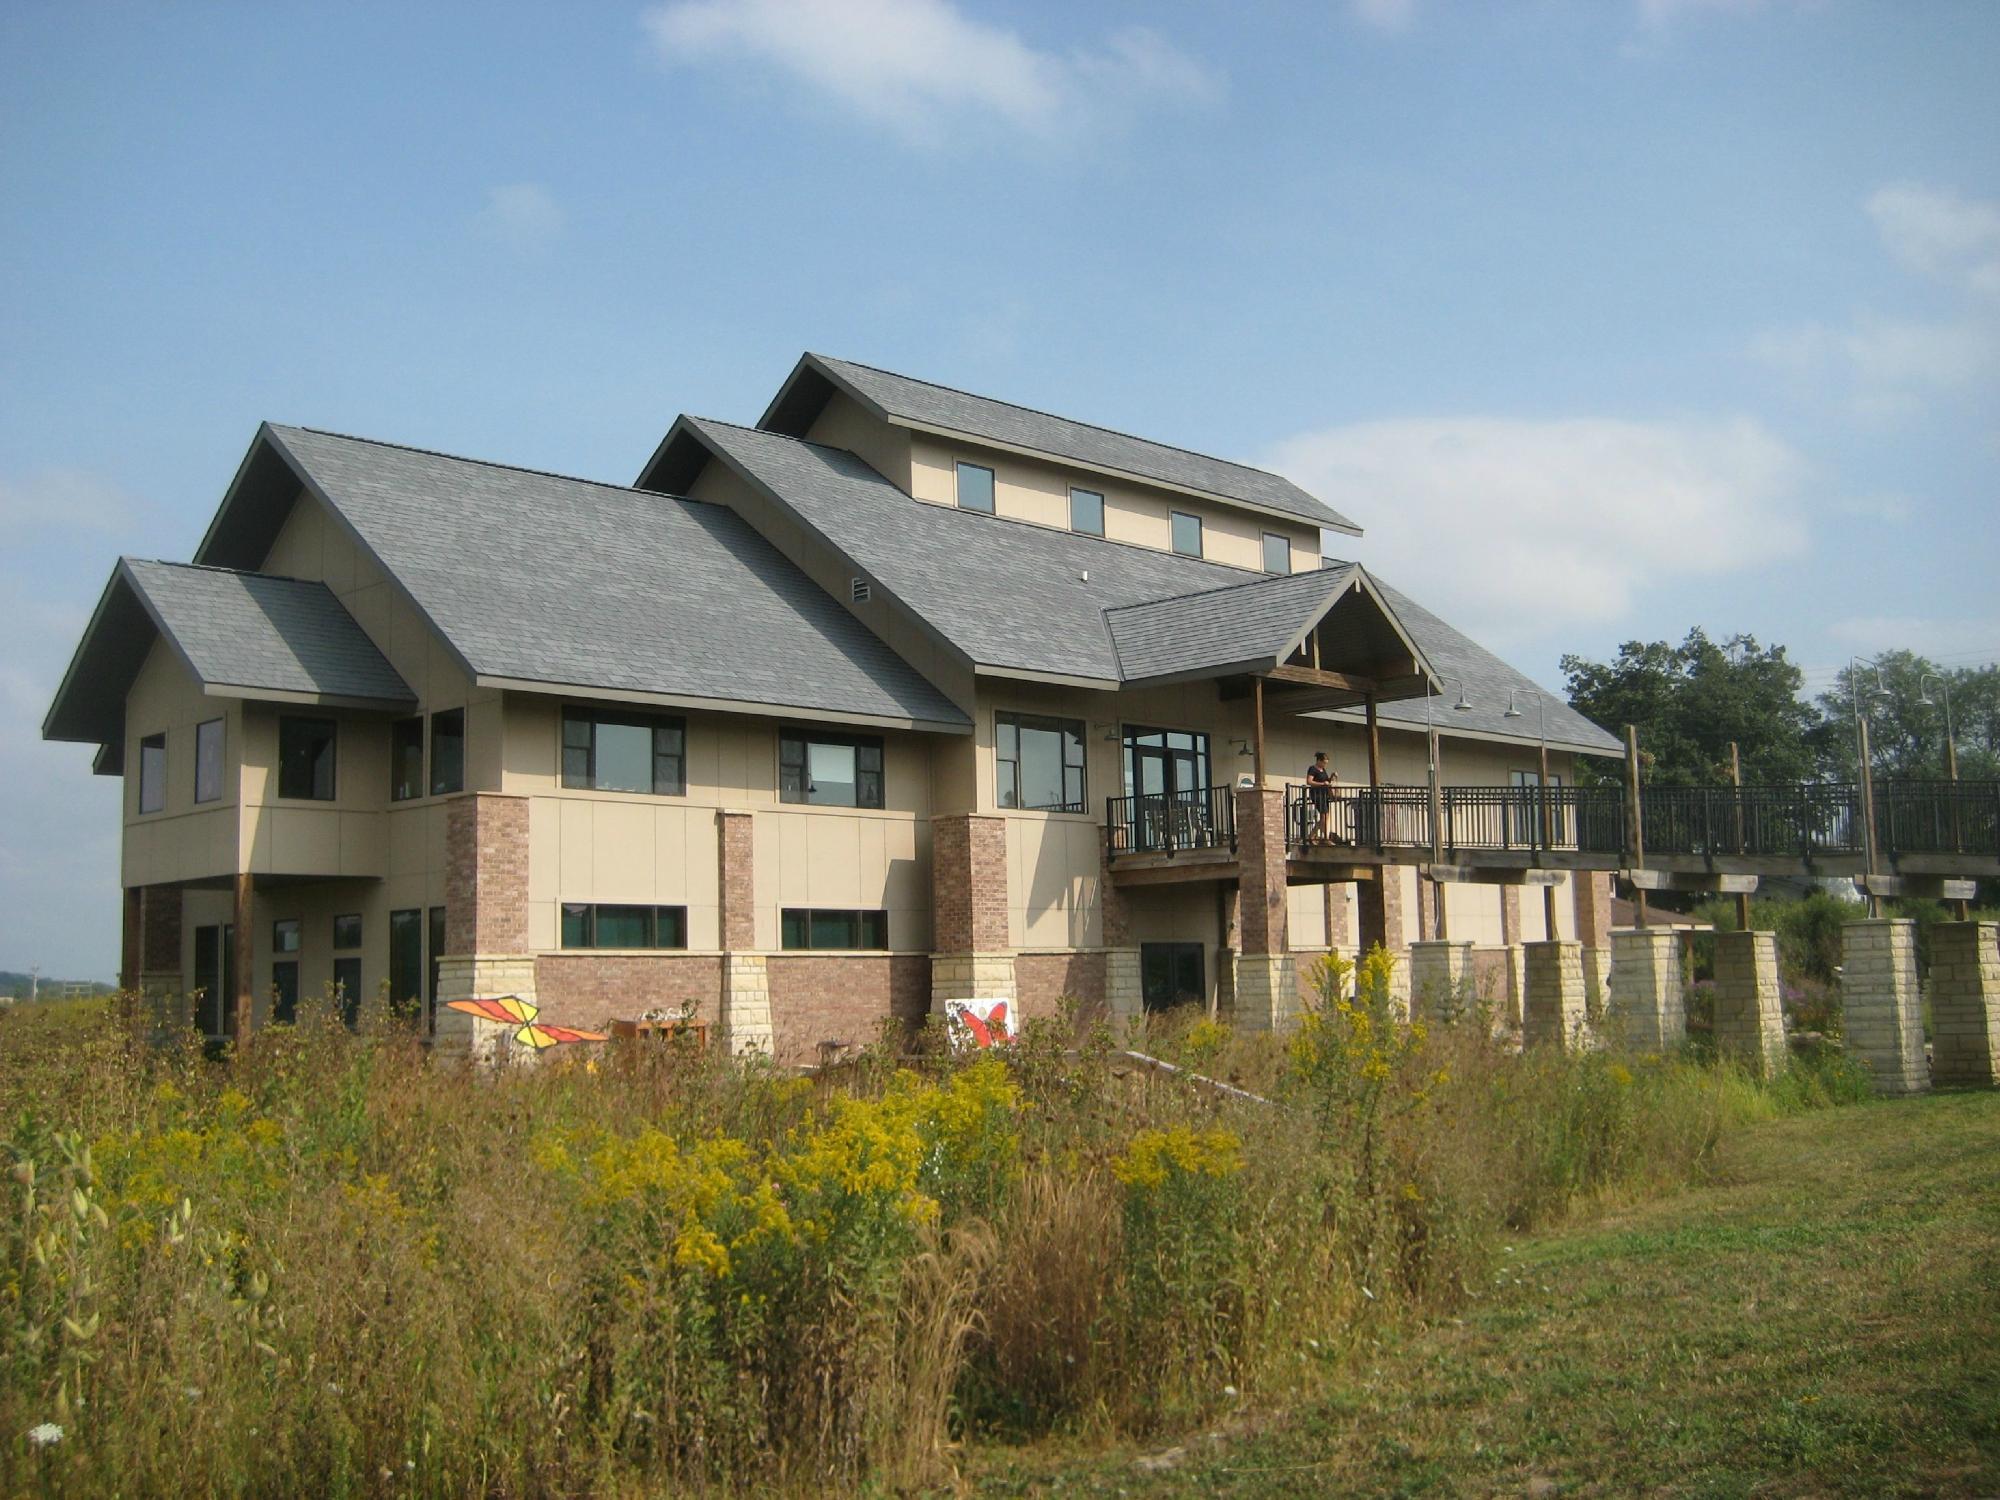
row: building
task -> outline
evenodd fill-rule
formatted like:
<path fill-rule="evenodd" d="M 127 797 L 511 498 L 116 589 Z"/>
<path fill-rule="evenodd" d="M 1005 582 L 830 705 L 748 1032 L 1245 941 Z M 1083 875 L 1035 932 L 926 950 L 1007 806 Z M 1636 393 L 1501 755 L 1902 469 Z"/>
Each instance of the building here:
<path fill-rule="evenodd" d="M 201 997 L 193 1021 L 215 1037 L 291 1017 L 303 993 L 435 1008 L 441 996 L 532 994 L 549 1019 L 583 1025 L 686 1002 L 733 1045 L 800 1062 L 954 995 L 1014 995 L 1029 1014 L 1068 996 L 1118 1014 L 1191 996 L 1253 1025 L 1280 1025 L 1296 1004 L 1304 954 L 1439 935 L 1476 944 L 1498 995 L 1518 994 L 1518 944 L 1555 934 L 1606 947 L 1608 876 L 1568 871 L 1552 900 L 1522 903 L 1520 884 L 1435 883 L 1379 853 L 1399 817 L 1423 818 L 1432 722 L 1442 782 L 1528 844 L 1542 764 L 1566 786 L 1576 755 L 1620 753 L 1620 743 L 1360 564 L 1322 559 L 1322 533 L 1361 529 L 1277 475 L 855 364 L 806 354 L 754 427 L 681 416 L 628 488 L 293 427 L 260 427 L 191 563 L 118 562 L 43 726 L 46 737 L 96 744 L 96 772 L 124 777 L 124 982 Z M 1320 747 L 1341 779 L 1325 841 L 1299 778 Z"/>

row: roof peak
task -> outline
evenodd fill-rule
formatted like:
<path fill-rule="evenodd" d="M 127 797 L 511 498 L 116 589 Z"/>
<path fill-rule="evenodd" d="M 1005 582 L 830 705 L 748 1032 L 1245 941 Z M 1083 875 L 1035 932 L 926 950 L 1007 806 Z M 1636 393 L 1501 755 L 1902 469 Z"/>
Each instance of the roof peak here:
<path fill-rule="evenodd" d="M 266 422 L 265 426 L 276 432 L 301 432 L 321 437 L 399 451 L 479 467 L 531 475 L 628 493 L 685 500 L 690 497 L 639 488 L 531 466 L 475 457 L 416 445 L 304 425 Z"/>

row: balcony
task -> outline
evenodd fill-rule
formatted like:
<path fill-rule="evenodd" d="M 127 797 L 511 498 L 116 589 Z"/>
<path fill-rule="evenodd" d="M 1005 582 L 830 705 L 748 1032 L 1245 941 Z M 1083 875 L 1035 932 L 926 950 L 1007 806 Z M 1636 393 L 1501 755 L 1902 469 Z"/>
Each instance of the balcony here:
<path fill-rule="evenodd" d="M 1174 855 L 1186 851 L 1235 851 L 1236 842 L 1234 789 L 1225 785 L 1171 793 L 1142 794 L 1107 799 L 1107 825 L 1111 855 Z"/>

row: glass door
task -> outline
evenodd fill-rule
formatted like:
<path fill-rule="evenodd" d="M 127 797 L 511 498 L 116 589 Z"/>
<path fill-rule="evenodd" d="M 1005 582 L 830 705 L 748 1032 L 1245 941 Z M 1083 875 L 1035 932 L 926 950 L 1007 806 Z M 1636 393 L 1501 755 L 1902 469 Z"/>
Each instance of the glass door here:
<path fill-rule="evenodd" d="M 1204 951 L 1201 943 L 1143 943 L 1140 950 L 1143 1005 L 1147 1011 L 1162 1011 L 1181 1004 L 1204 1004 L 1206 997 Z"/>
<path fill-rule="evenodd" d="M 1168 848 L 1170 832 L 1173 846 L 1197 847 L 1208 841 L 1198 836 L 1208 814 L 1206 793 L 1210 783 L 1209 736 L 1204 733 L 1129 726 L 1124 731 L 1126 793 L 1133 802 L 1132 837 L 1134 849 Z"/>
<path fill-rule="evenodd" d="M 195 1025 L 207 1038 L 218 1039 L 233 1035 L 235 986 L 233 924 L 198 926 L 194 932 L 194 985 L 203 994 L 193 1021 Z"/>

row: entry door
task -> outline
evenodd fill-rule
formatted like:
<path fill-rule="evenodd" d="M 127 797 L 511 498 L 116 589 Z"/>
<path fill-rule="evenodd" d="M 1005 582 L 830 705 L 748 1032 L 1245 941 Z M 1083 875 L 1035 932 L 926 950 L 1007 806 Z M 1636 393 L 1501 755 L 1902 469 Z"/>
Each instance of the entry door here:
<path fill-rule="evenodd" d="M 219 1038 L 233 1034 L 235 986 L 233 924 L 198 926 L 194 933 L 194 985 L 204 993 L 194 1024 L 206 1037 Z"/>
<path fill-rule="evenodd" d="M 1141 948 L 1142 1001 L 1148 1011 L 1164 1010 L 1178 1004 L 1206 1002 L 1204 951 L 1202 943 L 1142 943 Z"/>

